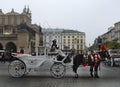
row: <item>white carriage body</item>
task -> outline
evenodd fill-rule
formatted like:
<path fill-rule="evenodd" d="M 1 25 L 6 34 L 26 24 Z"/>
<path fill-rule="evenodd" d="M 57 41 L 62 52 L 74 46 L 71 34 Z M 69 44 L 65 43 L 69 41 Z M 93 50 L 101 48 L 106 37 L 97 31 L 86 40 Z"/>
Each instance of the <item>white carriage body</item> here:
<path fill-rule="evenodd" d="M 37 56 L 33 56 L 28 54 L 19 54 L 15 56 L 17 59 L 10 63 L 8 70 L 10 74 L 14 77 L 20 77 L 27 73 L 28 73 L 32 70 L 30 69 L 35 69 L 33 70 L 40 68 L 41 66 L 42 65 L 46 62 L 51 62 L 52 64 L 51 69 L 50 67 L 50 71 L 53 75 L 55 77 L 59 78 L 63 76 L 65 72 L 65 68 L 66 64 L 68 66 L 70 65 L 68 65 L 63 62 L 67 57 L 62 51 L 58 49 L 58 50 L 55 51 L 57 52 L 49 52 L 51 53 L 46 52 L 46 48 L 44 46 L 44 54 L 40 55 L 39 56 L 37 52 L 36 55 Z M 63 57 L 64 58 L 60 61 L 57 60 L 57 55 L 59 55 Z M 53 55 L 48 55 L 48 54 L 52 54 Z"/>
<path fill-rule="evenodd" d="M 28 54 L 19 54 L 16 56 L 18 58 L 24 62 L 27 68 L 39 68 L 44 62 L 49 61 L 49 62 L 61 62 L 56 60 L 56 57 L 57 55 L 60 55 L 65 57 L 66 55 L 61 50 L 58 49 L 58 50 L 55 51 L 55 52 L 49 52 L 49 53 L 45 51 L 46 49 L 45 47 L 42 47 L 42 48 L 44 48 L 44 55 L 38 55 L 38 53 L 36 53 L 36 56 L 33 56 Z M 52 54 L 52 55 L 48 55 L 48 54 Z M 38 49 L 38 48 L 35 48 Z M 41 47 L 40 47 L 41 48 Z M 37 51 L 38 52 L 38 51 Z M 48 54 L 47 53 L 48 53 Z"/>
<path fill-rule="evenodd" d="M 52 59 L 45 56 L 28 56 L 26 57 L 26 56 L 19 59 L 21 60 L 25 63 L 27 68 L 37 68 L 41 66 L 45 61 L 51 61 Z"/>

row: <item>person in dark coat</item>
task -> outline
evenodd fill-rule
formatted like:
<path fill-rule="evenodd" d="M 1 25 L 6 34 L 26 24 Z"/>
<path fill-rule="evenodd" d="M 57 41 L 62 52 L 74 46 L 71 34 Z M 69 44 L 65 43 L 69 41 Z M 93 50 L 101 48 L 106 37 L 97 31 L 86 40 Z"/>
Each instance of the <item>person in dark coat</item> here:
<path fill-rule="evenodd" d="M 98 49 L 99 51 L 102 43 L 102 38 L 99 36 L 97 39 Z"/>

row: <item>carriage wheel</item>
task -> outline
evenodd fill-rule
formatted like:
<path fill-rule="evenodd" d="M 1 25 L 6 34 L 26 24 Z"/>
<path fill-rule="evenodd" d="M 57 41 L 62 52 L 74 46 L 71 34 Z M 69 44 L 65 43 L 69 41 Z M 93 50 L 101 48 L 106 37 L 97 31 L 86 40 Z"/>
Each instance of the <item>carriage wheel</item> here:
<path fill-rule="evenodd" d="M 51 66 L 50 71 L 52 76 L 56 78 L 60 78 L 64 76 L 65 72 L 65 66 L 61 63 L 55 63 Z"/>
<path fill-rule="evenodd" d="M 9 64 L 8 69 L 9 74 L 13 77 L 23 77 L 21 76 L 25 75 L 26 70 L 26 66 L 24 62 L 20 60 L 15 60 L 13 61 Z"/>

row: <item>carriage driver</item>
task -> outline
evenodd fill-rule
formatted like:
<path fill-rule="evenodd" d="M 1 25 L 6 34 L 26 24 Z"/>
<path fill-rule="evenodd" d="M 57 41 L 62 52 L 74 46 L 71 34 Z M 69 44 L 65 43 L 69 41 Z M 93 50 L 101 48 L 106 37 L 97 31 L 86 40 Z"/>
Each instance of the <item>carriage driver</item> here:
<path fill-rule="evenodd" d="M 51 50 L 49 51 L 53 52 L 56 50 L 54 49 L 59 49 L 59 47 L 57 47 L 56 39 L 55 39 L 51 42 L 53 42 L 51 48 Z"/>
<path fill-rule="evenodd" d="M 100 57 L 98 53 L 99 52 L 95 52 L 91 51 L 91 55 L 88 56 L 88 58 L 90 61 L 89 60 L 90 70 L 90 74 L 92 78 L 93 76 L 93 70 L 94 72 L 94 76 L 95 78 L 99 78 L 98 73 L 98 68 L 100 64 Z"/>
<path fill-rule="evenodd" d="M 56 52 L 60 54 L 58 55 L 62 55 L 60 56 L 65 57 L 65 54 L 61 51 L 57 45 L 56 39 L 55 39 L 51 42 L 53 42 L 51 48 L 50 52 L 51 51 L 52 52 Z"/>

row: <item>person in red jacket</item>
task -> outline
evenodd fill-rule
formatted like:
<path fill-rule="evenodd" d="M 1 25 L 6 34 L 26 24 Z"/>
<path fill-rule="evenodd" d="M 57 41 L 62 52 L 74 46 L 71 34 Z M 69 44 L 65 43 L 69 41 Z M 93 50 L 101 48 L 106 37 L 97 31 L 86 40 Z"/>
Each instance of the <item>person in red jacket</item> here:
<path fill-rule="evenodd" d="M 106 49 L 105 45 L 102 44 L 100 47 L 100 48 L 102 51 L 106 51 Z"/>
<path fill-rule="evenodd" d="M 102 60 L 105 61 L 105 58 L 109 58 L 109 54 L 104 44 L 102 44 L 100 48 L 101 49 L 99 53 L 101 57 Z"/>

